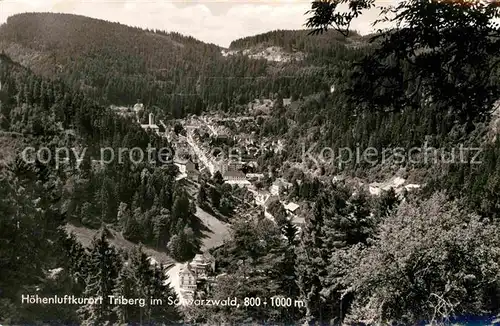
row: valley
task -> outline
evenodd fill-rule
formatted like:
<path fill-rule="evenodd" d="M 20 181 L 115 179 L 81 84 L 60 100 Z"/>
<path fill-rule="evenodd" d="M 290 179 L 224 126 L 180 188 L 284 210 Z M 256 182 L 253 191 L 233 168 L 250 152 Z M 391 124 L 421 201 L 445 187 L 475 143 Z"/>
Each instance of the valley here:
<path fill-rule="evenodd" d="M 500 9 L 480 5 L 462 8 L 460 3 L 410 2 L 401 3 L 395 10 L 415 24 L 367 35 L 325 27 L 323 16 L 307 21 L 305 30 L 276 30 L 235 40 L 226 48 L 173 32 L 145 29 L 78 15 L 55 13 L 27 13 L 12 15 L 0 28 L 0 324 L 117 325 L 217 325 L 222 324 L 309 325 L 448 324 L 467 315 L 490 320 L 500 317 L 500 239 L 498 232 L 500 213 L 500 147 L 496 105 L 500 96 L 499 44 L 494 37 L 500 30 L 486 23 Z M 20 295 L 131 298 L 133 304 L 108 303 L 69 305 L 24 304 Z M 188 305 L 189 300 L 224 300 L 231 297 L 247 304 L 237 309 L 230 306 Z M 27 148 L 52 154 L 67 148 L 54 161 L 40 156 L 28 161 L 24 155 Z M 313 15 L 336 15 L 323 8 L 329 2 L 313 2 Z M 147 299 L 182 299 L 183 305 L 158 305 Z"/>

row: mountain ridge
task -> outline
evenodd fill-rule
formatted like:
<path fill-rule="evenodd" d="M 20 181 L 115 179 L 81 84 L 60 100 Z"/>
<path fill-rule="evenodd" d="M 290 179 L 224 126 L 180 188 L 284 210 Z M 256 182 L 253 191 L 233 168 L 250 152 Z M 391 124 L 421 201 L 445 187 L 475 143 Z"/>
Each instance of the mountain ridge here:
<path fill-rule="evenodd" d="M 85 91 L 86 95 L 104 105 L 132 105 L 139 100 L 152 109 L 159 119 L 178 118 L 212 109 L 227 111 L 261 97 L 268 98 L 280 91 L 285 98 L 300 90 L 301 95 L 313 94 L 329 88 L 332 83 L 335 67 L 341 66 L 353 50 L 346 45 L 351 42 L 343 41 L 333 32 L 320 36 L 309 37 L 305 31 L 273 31 L 266 34 L 274 40 L 272 44 L 261 35 L 235 40 L 231 45 L 248 44 L 251 49 L 240 55 L 224 55 L 225 48 L 174 32 L 169 32 L 140 28 L 79 15 L 55 13 L 24 13 L 9 17 L 5 24 L 0 25 L 0 50 L 17 62 L 46 77 L 60 78 L 73 88 Z M 268 45 L 277 45 L 268 54 L 256 49 Z M 288 60 L 297 56 L 300 60 Z M 299 51 L 291 51 L 296 46 Z M 319 68 L 323 73 L 317 74 Z"/>

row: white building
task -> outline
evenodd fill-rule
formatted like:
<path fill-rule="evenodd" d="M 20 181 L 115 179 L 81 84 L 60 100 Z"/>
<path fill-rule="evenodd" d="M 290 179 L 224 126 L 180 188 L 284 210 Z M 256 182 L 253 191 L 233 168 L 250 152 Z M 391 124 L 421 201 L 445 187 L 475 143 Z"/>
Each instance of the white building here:
<path fill-rule="evenodd" d="M 274 195 L 269 192 L 265 191 L 260 191 L 262 192 L 257 192 L 254 196 L 254 198 L 256 205 L 264 207 L 267 207 L 269 203 L 273 201 L 274 200 L 278 200 L 278 196 Z"/>
<path fill-rule="evenodd" d="M 276 180 L 275 180 L 271 186 L 270 189 L 271 194 L 274 195 L 279 196 L 279 194 L 283 191 L 290 189 L 293 185 L 290 183 L 281 178 L 280 178 Z"/>
<path fill-rule="evenodd" d="M 154 123 L 154 117 L 153 113 L 150 113 L 149 115 L 148 124 L 141 124 L 141 127 L 145 130 L 151 129 L 154 132 L 158 134 L 159 134 L 159 126 Z"/>
<path fill-rule="evenodd" d="M 196 282 L 197 279 L 195 273 L 190 265 L 190 263 L 187 263 L 179 272 L 180 288 L 184 290 L 193 291 L 195 291 L 197 287 Z"/>
<path fill-rule="evenodd" d="M 396 190 L 396 192 L 402 187 L 405 182 L 405 179 L 400 177 L 395 177 L 383 183 L 379 183 L 375 182 L 369 184 L 369 191 L 371 195 L 376 195 L 376 196 L 380 195 L 383 191 L 388 191 L 392 188 Z"/>
<path fill-rule="evenodd" d="M 199 177 L 199 172 L 196 167 L 195 163 L 189 160 L 185 161 L 178 160 L 174 160 L 174 165 L 178 167 L 179 171 L 179 176 L 178 174 L 177 180 L 179 180 L 187 177 L 193 180 L 198 181 Z"/>

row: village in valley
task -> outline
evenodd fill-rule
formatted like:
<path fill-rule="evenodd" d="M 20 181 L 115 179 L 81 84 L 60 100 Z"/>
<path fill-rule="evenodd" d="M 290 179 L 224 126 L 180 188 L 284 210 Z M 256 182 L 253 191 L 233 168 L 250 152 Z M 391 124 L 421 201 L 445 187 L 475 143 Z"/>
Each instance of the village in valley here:
<path fill-rule="evenodd" d="M 275 215 L 292 223 L 297 231 L 297 238 L 304 221 L 304 217 L 310 207 L 308 202 L 296 202 L 292 194 L 303 181 L 294 175 L 293 180 L 285 178 L 287 168 L 274 169 L 262 162 L 262 157 L 272 157 L 287 149 L 283 140 L 261 137 L 259 133 L 260 123 L 269 117 L 278 100 L 283 107 L 294 105 L 290 98 L 275 98 L 273 99 L 258 99 L 248 104 L 247 113 L 235 115 L 220 112 L 206 113 L 200 116 L 191 115 L 184 119 L 170 120 L 166 123 L 161 119 L 156 119 L 155 114 L 139 102 L 132 107 L 114 107 L 115 111 L 137 123 L 145 130 L 168 140 L 175 149 L 174 165 L 178 168 L 177 180 L 185 183 L 194 199 L 200 191 L 200 187 L 214 188 L 216 183 L 221 183 L 228 189 L 233 200 L 232 208 L 225 213 L 220 209 L 202 207 L 197 209 L 212 218 L 226 221 L 222 222 L 229 230 L 230 223 L 226 223 L 234 214 L 249 215 L 260 215 L 278 224 Z M 223 245 L 223 240 L 218 240 L 207 246 L 189 262 L 175 264 L 168 272 L 171 284 L 180 298 L 186 300 L 194 298 L 206 297 L 215 283 L 224 277 L 224 273 L 218 274 L 215 259 L 208 251 Z M 421 187 L 420 185 L 407 183 L 400 175 L 385 181 L 368 183 L 358 180 L 349 180 L 357 187 L 365 189 L 372 195 L 377 196 L 383 191 L 394 189 L 398 194 Z M 299 165 L 295 164 L 294 168 L 301 171 L 301 175 L 317 173 L 303 164 Z M 347 182 L 341 174 L 327 181 L 334 183 Z M 330 92 L 336 90 L 332 84 Z"/>
<path fill-rule="evenodd" d="M 174 147 L 176 152 L 174 163 L 178 168 L 179 172 L 177 180 L 187 179 L 185 181 L 198 186 L 202 180 L 208 183 L 218 175 L 222 177 L 224 184 L 245 189 L 251 196 L 252 200 L 247 200 L 243 203 L 247 206 L 260 207 L 267 217 L 272 220 L 273 216 L 267 209 L 269 204 L 274 201 L 278 201 L 282 203 L 291 221 L 299 225 L 298 212 L 300 204 L 287 200 L 287 195 L 293 185 L 282 176 L 276 175 L 276 171 L 269 171 L 268 166 L 259 166 L 259 157 L 264 153 L 274 153 L 284 150 L 284 146 L 281 140 L 259 139 L 255 132 L 244 132 L 256 119 L 266 119 L 275 101 L 268 99 L 260 101 L 259 109 L 248 108 L 254 115 L 233 117 L 223 117 L 219 114 L 199 116 L 192 116 L 186 119 L 178 120 L 174 124 L 166 125 L 163 120 L 155 121 L 153 112 L 147 114 L 147 123 L 141 123 L 139 116 L 144 116 L 145 109 L 143 104 L 139 103 L 134 106 L 132 112 L 143 129 L 147 130 L 167 139 Z M 291 99 L 283 99 L 283 105 L 291 105 Z"/>
<path fill-rule="evenodd" d="M 175 151 L 174 164 L 178 169 L 177 180 L 185 183 L 192 196 L 196 197 L 201 184 L 212 188 L 217 179 L 230 189 L 234 204 L 230 213 L 209 212 L 221 219 L 228 219 L 227 215 L 242 214 L 260 214 L 271 221 L 275 221 L 274 213 L 279 205 L 286 214 L 286 218 L 296 226 L 298 231 L 304 221 L 299 212 L 302 205 L 287 198 L 294 185 L 277 171 L 271 171 L 267 165 L 259 164 L 259 158 L 265 153 L 273 154 L 286 149 L 281 139 L 259 138 L 256 121 L 268 118 L 276 100 L 268 99 L 260 99 L 248 104 L 248 114 L 235 116 L 223 115 L 219 113 L 194 116 L 166 123 L 160 119 L 156 119 L 154 112 L 148 112 L 148 108 L 139 102 L 132 107 L 112 107 L 120 115 L 128 117 L 147 131 L 167 139 L 173 146 Z M 207 294 L 214 283 L 225 275 L 217 273 L 215 260 L 208 250 L 224 244 L 219 240 L 213 245 L 203 248 L 204 252 L 198 254 L 189 262 L 175 264 L 168 272 L 171 284 L 179 296 L 184 300 Z M 282 99 L 284 106 L 291 105 L 291 99 Z"/>

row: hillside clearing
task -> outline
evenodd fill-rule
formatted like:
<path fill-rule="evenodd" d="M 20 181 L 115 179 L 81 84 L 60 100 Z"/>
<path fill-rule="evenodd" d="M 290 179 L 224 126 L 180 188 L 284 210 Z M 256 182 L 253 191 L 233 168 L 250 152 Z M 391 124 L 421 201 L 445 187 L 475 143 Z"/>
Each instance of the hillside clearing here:
<path fill-rule="evenodd" d="M 91 229 L 81 226 L 77 226 L 67 223 L 64 229 L 69 233 L 73 233 L 76 237 L 79 242 L 85 247 L 90 247 L 92 240 L 99 230 Z M 113 230 L 110 230 L 112 237 L 108 239 L 111 245 L 117 248 L 122 249 L 129 250 L 139 245 L 125 239 L 122 234 Z M 158 262 L 164 265 L 171 265 L 175 261 L 164 252 L 158 251 L 143 245 L 143 251 L 150 257 L 154 258 Z"/>

